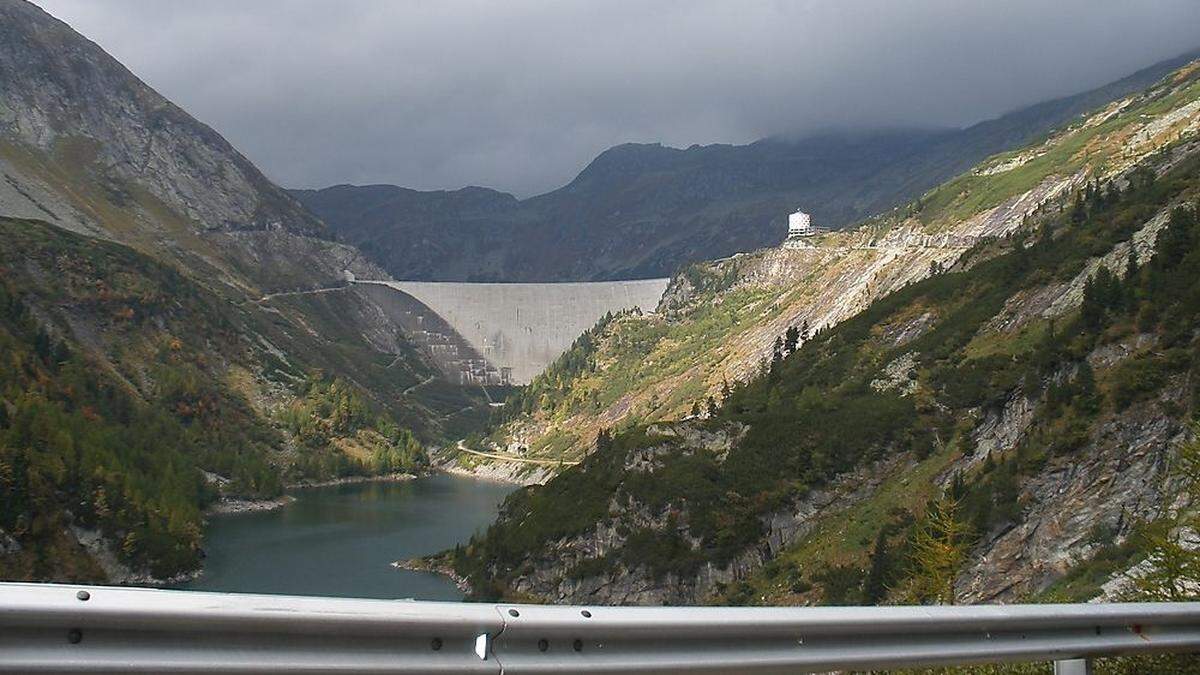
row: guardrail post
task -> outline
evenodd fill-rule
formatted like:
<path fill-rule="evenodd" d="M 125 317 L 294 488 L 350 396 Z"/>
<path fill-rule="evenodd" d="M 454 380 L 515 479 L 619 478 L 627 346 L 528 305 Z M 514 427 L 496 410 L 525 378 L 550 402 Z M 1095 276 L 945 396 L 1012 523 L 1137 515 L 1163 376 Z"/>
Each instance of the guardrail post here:
<path fill-rule="evenodd" d="M 1055 661 L 1054 666 L 1054 675 L 1092 675 L 1093 671 L 1090 659 L 1072 659 Z"/>

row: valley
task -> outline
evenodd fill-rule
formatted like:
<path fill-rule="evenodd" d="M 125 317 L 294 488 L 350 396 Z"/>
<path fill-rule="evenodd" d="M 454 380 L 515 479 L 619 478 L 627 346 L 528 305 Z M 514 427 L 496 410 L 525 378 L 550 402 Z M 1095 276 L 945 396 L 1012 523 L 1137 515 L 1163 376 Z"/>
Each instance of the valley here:
<path fill-rule="evenodd" d="M 112 583 L 233 592 L 601 605 L 833 605 L 1033 603 L 1194 598 L 1194 567 L 1163 583 L 1169 557 L 1193 560 L 1200 504 L 1200 63 L 1192 51 L 1106 85 L 958 128 L 856 129 L 678 149 L 655 143 L 623 143 L 602 152 L 561 189 L 525 198 L 481 187 L 426 192 L 387 185 L 283 189 L 220 134 L 168 100 L 71 27 L 24 0 L 0 0 L 0 342 L 0 577 L 6 580 Z"/>

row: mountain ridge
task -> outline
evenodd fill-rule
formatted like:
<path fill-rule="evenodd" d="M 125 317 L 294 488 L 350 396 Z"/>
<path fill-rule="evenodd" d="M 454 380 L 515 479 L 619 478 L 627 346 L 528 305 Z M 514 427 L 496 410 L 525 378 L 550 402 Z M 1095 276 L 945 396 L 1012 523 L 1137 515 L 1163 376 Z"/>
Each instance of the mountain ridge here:
<path fill-rule="evenodd" d="M 351 186 L 292 192 L 345 240 L 359 247 L 393 275 L 410 280 L 477 281 L 578 281 L 667 276 L 689 262 L 723 257 L 775 244 L 783 237 L 785 214 L 801 205 L 820 225 L 839 227 L 898 206 L 992 154 L 1028 142 L 1096 106 L 1147 86 L 1196 55 L 1193 51 L 1143 69 L 1102 87 L 1029 106 L 961 129 L 888 129 L 823 132 L 795 140 L 768 138 L 744 145 L 716 144 L 676 148 L 654 143 L 626 143 L 604 150 L 563 187 L 521 200 L 496 190 L 486 212 L 453 204 L 459 191 L 404 191 L 402 199 L 383 197 L 376 187 L 357 189 Z"/>

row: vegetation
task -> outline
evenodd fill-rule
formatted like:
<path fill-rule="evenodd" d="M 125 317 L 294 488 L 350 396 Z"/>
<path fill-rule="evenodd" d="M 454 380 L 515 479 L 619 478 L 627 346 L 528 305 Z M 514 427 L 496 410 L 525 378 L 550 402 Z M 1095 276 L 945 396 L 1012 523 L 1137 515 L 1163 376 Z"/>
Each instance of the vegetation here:
<path fill-rule="evenodd" d="M 309 450 L 297 461 L 303 475 L 337 477 L 372 474 L 412 473 L 427 465 L 425 450 L 409 430 L 401 428 L 388 416 L 369 404 L 361 392 L 343 380 L 313 377 L 300 386 L 299 396 L 279 415 L 285 427 L 297 441 Z"/>
<path fill-rule="evenodd" d="M 201 559 L 203 508 L 222 496 L 262 498 L 280 495 L 287 481 L 419 469 L 425 460 L 420 444 L 388 414 L 345 380 L 315 377 L 293 384 L 295 366 L 246 347 L 245 336 L 253 336 L 258 326 L 173 269 L 122 246 L 73 235 L 38 222 L 0 219 L 0 388 L 0 539 L 8 553 L 0 555 L 0 577 L 23 579 L 105 579 L 72 538 L 78 533 L 97 531 L 128 567 L 164 578 L 196 569 Z M 283 409 L 277 419 L 264 410 L 263 393 L 239 376 L 256 368 L 279 383 Z M 286 450 L 291 438 L 301 452 Z"/>
<path fill-rule="evenodd" d="M 1098 426 L 1135 406 L 1147 406 L 1178 420 L 1197 407 L 1194 386 L 1162 398 L 1181 381 L 1196 382 L 1200 353 L 1193 330 L 1200 320 L 1200 231 L 1193 206 L 1175 207 L 1150 262 L 1122 260 L 1117 268 L 1088 266 L 1124 243 L 1163 208 L 1196 198 L 1200 164 L 1194 157 L 1159 178 L 1140 172 L 1129 185 L 1091 183 L 1065 200 L 1061 209 L 1045 208 L 1020 236 L 982 243 L 958 265 L 874 303 L 863 313 L 810 339 L 750 382 L 732 386 L 710 419 L 687 423 L 707 433 L 736 432 L 740 439 L 729 451 L 710 450 L 639 426 L 615 433 L 576 469 L 510 497 L 498 522 L 466 548 L 457 566 L 491 594 L 504 594 L 507 580 L 538 563 L 544 544 L 584 535 L 603 522 L 640 553 L 626 556 L 621 545 L 601 561 L 588 561 L 582 571 L 602 576 L 643 565 L 654 574 L 686 572 L 705 561 L 721 566 L 764 539 L 767 516 L 819 490 L 836 489 L 836 478 L 867 466 L 940 464 L 975 452 L 970 432 L 979 415 L 1022 396 L 1038 403 L 1033 425 L 1016 449 L 975 462 L 929 505 L 912 492 L 893 502 L 902 510 L 888 518 L 863 519 L 857 535 L 811 559 L 785 554 L 745 585 L 725 590 L 728 602 L 780 595 L 800 587 L 834 601 L 907 597 L 936 603 L 954 600 L 950 584 L 975 540 L 1023 518 L 1018 485 L 1053 461 L 1066 461 L 1090 443 Z M 1080 309 L 1053 320 L 1032 317 L 1004 335 L 988 325 L 1012 300 L 1052 284 L 1065 284 L 1086 274 Z M 1150 335 L 1154 349 L 1141 348 L 1112 367 L 1087 358 L 1101 346 L 1126 343 L 1136 334 Z M 889 343 L 877 329 L 926 312 L 937 318 L 905 344 Z M 673 539 L 645 548 L 640 530 L 626 526 L 632 512 L 675 523 L 659 529 Z M 887 385 L 883 369 L 901 358 L 912 359 L 911 393 Z"/>
<path fill-rule="evenodd" d="M 575 339 L 570 347 L 517 394 L 506 400 L 503 412 L 503 420 L 510 420 L 521 414 L 528 414 L 538 410 L 553 414 L 564 402 L 574 381 L 588 373 L 596 372 L 597 364 L 597 342 L 614 320 L 630 312 L 622 312 L 616 315 L 609 311 L 592 327 Z"/>
<path fill-rule="evenodd" d="M 1196 540 L 1200 535 L 1200 434 L 1194 440 L 1181 447 L 1169 476 L 1179 482 L 1179 491 L 1168 491 L 1163 505 L 1164 515 L 1146 527 L 1144 543 L 1147 553 L 1141 568 L 1129 574 L 1130 585 L 1129 598 L 1136 599 L 1169 602 L 1200 601 L 1200 549 Z M 1193 433 L 1200 431 L 1200 425 L 1193 425 Z"/>

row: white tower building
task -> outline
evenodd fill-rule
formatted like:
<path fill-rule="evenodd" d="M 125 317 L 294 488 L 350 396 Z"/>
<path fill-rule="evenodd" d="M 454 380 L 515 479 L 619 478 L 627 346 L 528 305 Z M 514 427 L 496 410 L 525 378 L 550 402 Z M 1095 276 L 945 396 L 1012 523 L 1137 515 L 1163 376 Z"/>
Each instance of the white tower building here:
<path fill-rule="evenodd" d="M 812 228 L 810 215 L 802 211 L 798 210 L 788 216 L 788 239 L 808 236 L 814 233 Z"/>

